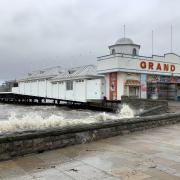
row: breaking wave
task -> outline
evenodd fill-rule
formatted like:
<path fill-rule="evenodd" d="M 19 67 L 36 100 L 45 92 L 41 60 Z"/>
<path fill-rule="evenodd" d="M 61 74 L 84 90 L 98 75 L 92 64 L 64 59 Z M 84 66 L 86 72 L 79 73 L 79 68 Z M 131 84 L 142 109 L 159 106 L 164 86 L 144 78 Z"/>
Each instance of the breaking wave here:
<path fill-rule="evenodd" d="M 114 115 L 109 114 L 104 112 L 99 114 L 96 116 L 96 120 L 104 120 L 104 121 L 109 119 L 110 120 L 115 119 L 130 118 L 134 117 L 135 113 L 134 112 L 128 105 L 125 104 L 121 106 L 123 107 L 119 109 L 121 110 L 116 114 Z"/>
<path fill-rule="evenodd" d="M 99 121 L 105 121 L 115 119 L 130 118 L 134 117 L 134 113 L 132 109 L 130 109 L 128 105 L 123 105 L 121 109 L 120 108 L 120 112 L 114 115 L 107 113 L 100 113 L 94 116 L 90 116 L 85 118 L 75 119 L 66 118 L 62 115 L 64 114 L 53 115 L 53 114 L 48 117 L 43 117 L 40 113 L 36 112 L 33 112 L 27 113 L 21 117 L 18 117 L 16 113 L 14 112 L 11 113 L 9 119 L 6 121 L 0 121 L 0 131 L 1 133 L 6 132 L 13 132 L 31 130 L 35 130 L 49 128 L 66 126 L 78 124 L 88 124 Z"/>

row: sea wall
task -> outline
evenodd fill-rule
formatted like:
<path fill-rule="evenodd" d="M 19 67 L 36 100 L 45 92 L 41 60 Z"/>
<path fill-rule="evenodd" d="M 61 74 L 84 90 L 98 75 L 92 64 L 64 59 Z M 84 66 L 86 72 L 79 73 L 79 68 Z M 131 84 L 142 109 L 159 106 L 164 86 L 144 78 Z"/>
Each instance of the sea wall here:
<path fill-rule="evenodd" d="M 36 153 L 58 148 L 61 148 L 67 146 L 89 142 L 96 140 L 124 134 L 136 131 L 140 131 L 165 125 L 177 123 L 180 123 L 180 113 L 176 114 L 168 114 L 152 116 L 142 117 L 127 119 L 101 121 L 91 124 L 87 124 L 75 125 L 66 127 L 62 127 L 42 130 L 21 132 L 7 133 L 0 136 L 0 160 L 5 160 L 10 159 L 17 156 L 20 156 L 31 153 Z"/>
<path fill-rule="evenodd" d="M 122 96 L 121 99 L 121 103 L 123 104 L 127 104 L 133 109 L 140 109 L 147 110 L 151 109 L 155 107 L 163 107 L 157 111 L 152 111 L 151 115 L 160 114 L 166 113 L 168 110 L 168 101 L 166 100 L 155 100 L 147 99 L 143 99 L 132 97 Z M 147 114 L 150 115 L 150 114 L 151 113 Z"/>
<path fill-rule="evenodd" d="M 164 105 L 161 105 L 157 106 L 150 108 L 146 110 L 144 110 L 136 114 L 136 116 L 147 116 L 156 115 L 163 114 L 167 112 L 166 107 L 162 106 Z"/>

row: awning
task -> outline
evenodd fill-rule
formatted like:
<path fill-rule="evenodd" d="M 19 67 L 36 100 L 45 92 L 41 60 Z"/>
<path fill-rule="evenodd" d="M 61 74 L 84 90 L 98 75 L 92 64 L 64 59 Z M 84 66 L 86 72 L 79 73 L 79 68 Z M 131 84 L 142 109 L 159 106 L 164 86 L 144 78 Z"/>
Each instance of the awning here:
<path fill-rule="evenodd" d="M 140 82 L 137 80 L 126 80 L 125 85 L 128 86 L 140 86 Z"/>

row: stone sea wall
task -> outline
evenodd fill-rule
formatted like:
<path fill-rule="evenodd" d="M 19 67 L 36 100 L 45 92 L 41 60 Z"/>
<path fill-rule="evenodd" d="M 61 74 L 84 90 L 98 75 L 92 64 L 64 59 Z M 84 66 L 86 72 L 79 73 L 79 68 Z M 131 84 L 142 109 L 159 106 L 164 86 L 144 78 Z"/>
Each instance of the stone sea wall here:
<path fill-rule="evenodd" d="M 158 115 L 162 114 L 167 113 L 167 110 L 165 106 L 161 105 L 157 106 L 156 106 L 143 111 L 136 114 L 138 116 L 145 116 Z"/>
<path fill-rule="evenodd" d="M 53 149 L 60 148 L 76 144 L 79 144 L 89 142 L 96 140 L 129 133 L 137 131 L 140 131 L 165 125 L 177 123 L 180 123 L 180 113 L 178 114 L 168 114 L 152 116 L 132 118 L 130 119 L 111 120 L 105 121 L 99 121 L 95 123 L 91 124 L 87 124 L 75 125 L 66 127 L 62 127 L 42 130 L 21 132 L 7 133 L 0 136 L 0 160 L 5 160 L 10 159 L 17 156 L 20 156 L 31 153 L 40 153 L 44 151 Z"/>
<path fill-rule="evenodd" d="M 159 110 L 158 111 L 152 111 L 151 115 L 160 114 L 166 113 L 168 110 L 168 101 L 166 100 L 159 100 L 143 99 L 131 97 L 123 96 L 122 95 L 121 100 L 122 104 L 126 104 L 130 106 L 133 109 L 139 109 L 148 110 L 152 109 L 153 110 L 153 108 L 158 107 L 159 107 Z M 149 113 L 148 115 L 150 115 L 150 110 Z M 161 107 L 163 108 L 160 108 Z"/>

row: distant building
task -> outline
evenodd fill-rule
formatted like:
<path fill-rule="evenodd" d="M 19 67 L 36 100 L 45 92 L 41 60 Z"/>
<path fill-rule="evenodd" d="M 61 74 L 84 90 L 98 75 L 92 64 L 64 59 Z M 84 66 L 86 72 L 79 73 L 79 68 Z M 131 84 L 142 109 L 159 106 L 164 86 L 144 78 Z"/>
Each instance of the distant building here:
<path fill-rule="evenodd" d="M 1 85 L 0 86 L 0 92 L 11 92 L 13 87 L 18 87 L 18 82 L 15 80 L 11 80 L 13 81 L 6 81 Z"/>

